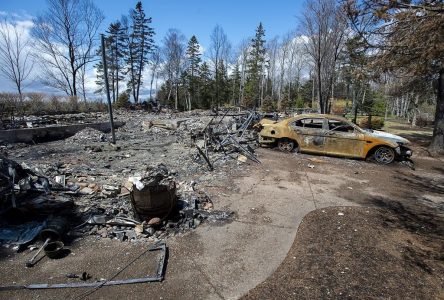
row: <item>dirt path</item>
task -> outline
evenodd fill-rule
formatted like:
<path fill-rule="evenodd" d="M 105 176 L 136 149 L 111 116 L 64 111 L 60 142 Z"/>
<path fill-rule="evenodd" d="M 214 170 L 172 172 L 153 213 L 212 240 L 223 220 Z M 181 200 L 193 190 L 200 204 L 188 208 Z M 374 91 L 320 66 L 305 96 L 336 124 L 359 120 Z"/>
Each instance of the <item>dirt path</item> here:
<path fill-rule="evenodd" d="M 246 295 L 243 299 L 413 299 L 444 299 L 444 263 L 442 255 L 444 223 L 430 223 L 414 230 L 409 226 L 413 220 L 405 221 L 402 216 L 388 210 L 364 207 L 333 207 L 313 211 L 307 215 L 299 229 L 295 241 L 286 258 L 274 274 Z"/>
<path fill-rule="evenodd" d="M 217 209 L 228 209 L 237 212 L 234 222 L 225 225 L 206 224 L 187 234 L 167 239 L 170 252 L 165 281 L 161 283 L 143 284 L 115 287 L 105 287 L 95 291 L 74 289 L 62 290 L 0 292 L 0 298 L 17 299 L 45 297 L 51 299 L 120 299 L 125 298 L 142 299 L 237 299 L 271 275 L 279 266 L 292 246 L 298 227 L 304 216 L 311 211 L 329 206 L 390 205 L 405 195 L 408 186 L 412 186 L 412 179 L 416 184 L 416 191 L 410 191 L 412 199 L 428 199 L 437 205 L 442 205 L 434 192 L 422 181 L 439 174 L 443 177 L 442 169 L 434 170 L 435 161 L 426 160 L 419 165 L 416 174 L 401 165 L 383 167 L 361 161 L 288 154 L 261 148 L 258 152 L 262 165 L 249 165 L 249 170 L 233 182 L 223 183 L 237 187 L 233 191 L 219 187 L 206 187 Z M 66 282 L 65 273 L 89 272 L 95 278 L 110 278 L 125 267 L 146 249 L 146 245 L 124 243 L 108 240 L 97 240 L 94 236 L 74 243 L 71 248 L 73 254 L 59 261 L 43 260 L 32 269 L 24 269 L 24 263 L 29 257 L 29 252 L 0 258 L 1 284 L 47 282 Z M 130 265 L 118 278 L 137 277 L 146 274 L 151 259 L 144 256 Z M 442 182 L 436 182 L 434 188 L 440 191 Z"/>

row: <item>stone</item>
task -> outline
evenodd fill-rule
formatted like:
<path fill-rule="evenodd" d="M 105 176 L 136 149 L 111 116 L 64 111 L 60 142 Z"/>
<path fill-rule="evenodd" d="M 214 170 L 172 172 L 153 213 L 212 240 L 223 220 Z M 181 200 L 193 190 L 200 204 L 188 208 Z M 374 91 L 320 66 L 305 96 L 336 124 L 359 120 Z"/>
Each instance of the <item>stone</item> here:
<path fill-rule="evenodd" d="M 239 155 L 237 159 L 239 161 L 243 163 L 246 163 L 248 159 L 247 157 L 243 155 Z"/>
<path fill-rule="evenodd" d="M 154 218 L 153 218 L 148 221 L 148 225 L 156 225 L 160 223 L 161 221 L 161 219 L 157 217 L 156 217 Z"/>
<path fill-rule="evenodd" d="M 213 203 L 209 202 L 206 202 L 203 207 L 204 210 L 209 210 L 213 209 Z"/>
<path fill-rule="evenodd" d="M 81 189 L 80 192 L 82 194 L 89 195 L 94 194 L 94 190 L 88 187 L 85 187 Z"/>
<path fill-rule="evenodd" d="M 153 227 L 149 227 L 145 229 L 145 231 L 148 235 L 152 236 L 155 232 L 155 229 Z"/>
<path fill-rule="evenodd" d="M 144 228 L 143 224 L 137 224 L 134 229 L 135 232 L 137 236 L 138 236 L 144 232 Z"/>

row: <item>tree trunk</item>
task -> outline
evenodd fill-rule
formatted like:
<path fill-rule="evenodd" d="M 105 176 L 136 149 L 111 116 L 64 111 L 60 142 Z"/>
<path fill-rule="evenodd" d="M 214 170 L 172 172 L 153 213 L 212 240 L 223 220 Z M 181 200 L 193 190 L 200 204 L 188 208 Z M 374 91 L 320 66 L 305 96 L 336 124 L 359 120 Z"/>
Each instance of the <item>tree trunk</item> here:
<path fill-rule="evenodd" d="M 429 147 L 432 151 L 440 152 L 444 150 L 444 68 L 439 73 L 437 92 L 437 99 L 435 116 L 433 136 L 432 141 Z"/>
<path fill-rule="evenodd" d="M 155 75 L 155 71 L 153 71 L 150 83 L 150 94 L 149 98 L 151 102 L 152 100 L 152 89 Z"/>
<path fill-rule="evenodd" d="M 412 127 L 416 127 L 417 117 L 417 115 L 419 111 L 418 107 L 419 101 L 419 95 L 417 94 L 414 101 L 414 105 L 412 119 L 411 125 Z"/>
<path fill-rule="evenodd" d="M 322 86 L 321 79 L 322 81 L 321 74 L 321 66 L 320 62 L 318 62 L 317 71 L 317 92 L 320 111 L 321 113 L 325 113 L 324 108 L 324 104 L 323 102 L 321 90 L 322 90 Z"/>
<path fill-rule="evenodd" d="M 176 82 L 175 87 L 175 109 L 178 110 L 178 85 Z"/>

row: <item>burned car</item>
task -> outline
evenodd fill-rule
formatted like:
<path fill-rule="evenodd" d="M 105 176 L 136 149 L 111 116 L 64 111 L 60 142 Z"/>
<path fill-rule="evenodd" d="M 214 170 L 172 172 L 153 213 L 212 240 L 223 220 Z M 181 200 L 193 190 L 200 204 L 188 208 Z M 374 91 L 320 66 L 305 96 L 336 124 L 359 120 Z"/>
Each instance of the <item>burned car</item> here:
<path fill-rule="evenodd" d="M 345 157 L 362 158 L 362 159 L 373 158 L 377 163 L 384 164 L 389 164 L 396 160 L 405 161 L 409 161 L 413 151 L 407 147 L 410 142 L 405 138 L 385 132 L 367 129 L 362 129 L 345 118 L 333 115 L 315 114 L 303 114 L 277 122 L 263 118 L 258 125 L 260 129 L 259 138 L 260 145 L 277 145 L 280 150 L 289 152 L 296 151 Z"/>

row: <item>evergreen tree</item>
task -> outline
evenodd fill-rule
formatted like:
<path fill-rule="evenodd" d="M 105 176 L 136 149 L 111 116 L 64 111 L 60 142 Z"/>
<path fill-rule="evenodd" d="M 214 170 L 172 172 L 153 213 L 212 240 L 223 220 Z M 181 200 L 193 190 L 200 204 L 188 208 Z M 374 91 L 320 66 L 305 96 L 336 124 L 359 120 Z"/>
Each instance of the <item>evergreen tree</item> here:
<path fill-rule="evenodd" d="M 264 74 L 265 58 L 266 49 L 265 48 L 265 31 L 261 22 L 256 30 L 255 36 L 251 42 L 251 48 L 248 59 L 247 64 L 247 81 L 245 91 L 247 96 L 254 101 L 255 106 L 258 108 L 261 100 L 261 82 Z"/>
<path fill-rule="evenodd" d="M 199 79 L 199 69 L 201 61 L 201 57 L 200 48 L 197 38 L 193 35 L 188 43 L 188 48 L 187 46 L 186 54 L 188 58 L 188 67 L 187 78 L 189 97 L 189 101 L 194 102 L 197 106 L 199 103 L 198 87 Z"/>
<path fill-rule="evenodd" d="M 225 62 L 221 59 L 218 64 L 218 67 L 216 68 L 217 72 L 217 76 L 218 80 L 214 82 L 215 88 L 218 92 L 218 96 L 220 100 L 220 101 L 217 102 L 221 105 L 226 103 L 230 98 L 230 86 L 228 78 L 227 70 Z"/>
<path fill-rule="evenodd" d="M 113 102 L 115 102 L 119 97 L 119 84 L 124 78 L 124 59 L 126 56 L 127 51 L 126 46 L 126 42 L 127 38 L 126 33 L 126 28 L 123 27 L 121 22 L 118 21 L 114 23 L 111 23 L 107 32 L 108 33 L 107 46 L 109 52 L 110 58 L 109 57 L 110 64 L 108 65 L 111 75 Z"/>
<path fill-rule="evenodd" d="M 125 42 L 127 38 L 125 29 L 119 21 L 111 23 L 107 31 L 108 35 L 105 39 L 105 52 L 108 69 L 108 78 L 112 101 L 115 103 L 119 96 L 119 82 L 124 80 L 124 59 L 127 51 Z M 94 93 L 105 93 L 106 89 L 104 79 L 104 73 L 102 60 L 98 60 L 100 61 L 95 65 L 97 76 L 96 84 L 100 87 Z M 98 57 L 102 55 L 101 45 L 97 52 Z"/>
<path fill-rule="evenodd" d="M 239 63 L 237 60 L 233 72 L 230 79 L 231 83 L 230 82 L 231 89 L 231 93 L 232 105 L 236 106 L 239 105 L 240 93 L 239 86 L 241 79 L 241 75 Z"/>
<path fill-rule="evenodd" d="M 141 4 L 140 0 L 136 5 L 135 9 L 130 12 L 131 26 L 131 33 L 129 34 L 127 64 L 127 72 L 129 77 L 128 84 L 128 88 L 131 90 L 133 98 L 136 103 L 139 101 L 139 95 L 142 82 L 142 73 L 145 67 L 149 62 L 149 54 L 154 50 L 154 42 L 153 38 L 154 34 L 154 30 L 148 25 L 152 22 L 151 18 L 147 18 Z"/>
<path fill-rule="evenodd" d="M 205 62 L 201 64 L 199 72 L 199 92 L 200 106 L 203 108 L 210 108 L 211 104 L 213 100 L 213 96 L 212 82 L 210 69 L 207 63 Z"/>

